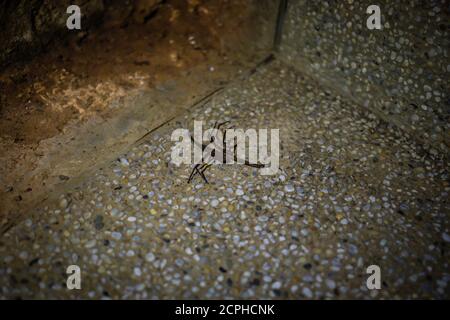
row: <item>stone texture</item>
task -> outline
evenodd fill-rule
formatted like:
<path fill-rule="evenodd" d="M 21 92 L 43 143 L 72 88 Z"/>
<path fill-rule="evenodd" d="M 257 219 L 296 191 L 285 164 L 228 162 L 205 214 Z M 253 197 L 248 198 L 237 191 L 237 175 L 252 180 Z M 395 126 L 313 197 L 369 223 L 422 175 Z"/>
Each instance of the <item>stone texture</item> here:
<path fill-rule="evenodd" d="M 355 26 L 357 21 L 365 23 L 363 6 L 352 1 L 315 3 L 298 1 L 291 4 L 280 56 L 287 62 L 277 60 L 232 84 L 204 103 L 153 131 L 112 161 L 106 163 L 70 190 L 57 190 L 47 202 L 31 211 L 25 220 L 9 229 L 0 239 L 0 298 L 197 299 L 237 298 L 244 299 L 304 298 L 311 299 L 381 298 L 386 299 L 449 298 L 449 171 L 448 160 L 433 147 L 446 151 L 440 135 L 434 138 L 432 129 L 445 133 L 439 102 L 447 100 L 441 60 L 418 64 L 419 56 L 405 54 L 408 64 L 397 58 L 403 44 L 412 44 L 409 26 L 387 34 L 366 35 L 371 41 L 363 41 L 365 30 Z M 205 173 L 211 183 L 207 184 L 197 177 L 188 185 L 191 166 L 175 166 L 170 160 L 172 148 L 171 133 L 178 128 L 192 128 L 193 120 L 203 120 L 206 126 L 225 121 L 238 128 L 279 128 L 281 141 L 280 170 L 275 176 L 261 176 L 256 169 L 237 165 L 213 165 Z M 68 291 L 65 286 L 67 265 L 81 266 L 83 291 Z M 413 98 L 413 103 L 424 111 L 430 110 L 431 123 L 426 122 L 422 114 L 381 108 L 395 100 L 400 105 Z M 382 290 L 368 291 L 366 267 L 379 264 L 382 272 Z M 446 55 L 445 41 L 437 32 L 431 43 L 439 43 L 438 49 L 425 45 L 429 56 Z M 420 32 L 430 32 L 429 26 L 439 19 L 439 12 L 434 9 L 435 15 Z M 419 77 L 409 69 L 410 63 L 422 70 Z M 416 16 L 427 20 L 432 4 L 423 13 Z M 404 9 L 393 7 L 392 16 Z M 408 132 L 413 134 L 422 144 L 411 138 Z M 389 46 L 395 46 L 386 56 Z"/>
<path fill-rule="evenodd" d="M 94 167 L 122 153 L 124 148 L 211 92 L 222 87 L 237 75 L 254 66 L 268 55 L 272 47 L 273 34 L 265 31 L 274 29 L 277 3 L 271 0 L 233 1 L 190 1 L 188 12 L 186 0 L 172 0 L 158 6 L 156 15 L 152 15 L 144 24 L 134 23 L 131 17 L 132 10 L 126 10 L 132 2 L 114 1 L 103 2 L 107 11 L 103 21 L 130 21 L 112 28 L 104 25 L 92 30 L 75 34 L 82 36 L 69 39 L 60 44 L 49 44 L 44 52 L 28 62 L 23 61 L 2 72 L 0 78 L 0 163 L 0 232 L 11 225 L 37 201 L 46 197 L 50 190 L 67 186 Z M 108 13 L 123 12 L 123 14 L 110 19 Z M 53 21 L 58 19 L 42 13 L 41 16 Z"/>
<path fill-rule="evenodd" d="M 10 64 L 10 63 L 27 59 L 40 52 L 55 38 L 64 39 L 74 33 L 80 32 L 84 34 L 89 29 L 100 24 L 110 27 L 125 25 L 129 23 L 145 23 L 155 11 L 163 0 L 100 0 L 80 1 L 76 2 L 69 0 L 54 1 L 50 0 L 22 0 L 14 1 L 0 0 L 0 50 L 0 68 Z M 271 47 L 274 33 L 274 18 L 278 5 L 278 1 L 266 0 L 252 1 L 251 6 L 253 11 L 254 23 L 261 30 L 253 39 L 260 39 L 253 44 L 263 50 L 267 50 L 268 40 Z M 66 20 L 68 16 L 66 12 L 67 7 L 73 4 L 80 5 L 82 16 L 82 30 L 68 33 L 66 27 Z M 187 10 L 199 10 L 203 1 L 187 1 L 186 6 Z M 230 49 L 226 40 L 223 41 L 224 52 Z M 227 12 L 223 11 L 223 19 L 231 19 L 234 17 L 227 17 Z M 248 46 L 248 43 L 241 43 L 242 47 Z M 248 30 L 239 30 L 244 33 Z"/>
<path fill-rule="evenodd" d="M 384 119 L 395 124 L 425 144 L 433 145 L 437 149 L 448 154 L 450 137 L 449 128 L 450 103 L 448 93 L 448 86 L 450 78 L 449 61 L 449 18 L 448 1 L 420 1 L 414 0 L 406 2 L 385 0 L 379 1 L 319 1 L 293 0 L 289 2 L 281 46 L 281 58 L 314 77 L 327 86 L 345 95 L 364 107 L 368 108 Z M 380 5 L 382 20 L 382 30 L 369 30 L 366 26 L 366 8 L 372 4 Z"/>
<path fill-rule="evenodd" d="M 315 80 L 296 71 L 288 65 L 275 61 L 229 87 L 204 104 L 151 133 L 115 160 L 107 163 L 75 188 L 60 194 L 58 198 L 38 207 L 21 223 L 8 231 L 0 241 L 0 298 L 143 299 L 282 299 L 298 299 L 449 298 L 449 204 L 448 163 L 408 138 L 402 130 L 381 120 L 373 114 L 319 86 Z M 175 166 L 170 160 L 174 142 L 170 141 L 173 130 L 180 128 L 192 129 L 194 120 L 203 120 L 206 129 L 216 121 L 228 121 L 237 128 L 280 128 L 280 171 L 274 176 L 263 176 L 255 169 L 240 165 L 213 165 L 205 173 L 210 183 L 206 184 L 197 176 L 191 184 L 186 183 L 192 167 L 188 165 Z M 72 264 L 80 266 L 82 273 L 82 290 L 67 290 L 65 269 Z M 373 264 L 381 266 L 382 290 L 368 290 L 366 268 Z"/>
<path fill-rule="evenodd" d="M 134 20 L 142 24 L 145 16 L 152 12 L 161 1 L 157 0 L 147 1 L 115 1 L 101 0 L 79 1 L 63 0 L 59 1 L 47 0 L 20 0 L 16 1 L 0 1 L 0 28 L 2 32 L 0 36 L 0 67 L 21 59 L 28 58 L 42 50 L 53 38 L 57 37 L 62 39 L 70 35 L 66 28 L 67 15 L 66 10 L 69 5 L 75 4 L 80 6 L 82 17 L 82 30 L 73 32 L 86 32 L 90 28 L 103 22 L 103 17 L 107 17 L 110 23 L 120 24 L 134 12 Z"/>

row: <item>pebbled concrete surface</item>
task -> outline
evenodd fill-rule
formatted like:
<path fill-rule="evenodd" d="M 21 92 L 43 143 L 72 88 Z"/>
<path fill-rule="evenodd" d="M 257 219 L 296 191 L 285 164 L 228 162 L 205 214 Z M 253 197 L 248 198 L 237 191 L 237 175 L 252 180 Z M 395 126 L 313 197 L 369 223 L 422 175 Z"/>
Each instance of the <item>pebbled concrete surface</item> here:
<path fill-rule="evenodd" d="M 31 213 L 27 220 L 8 231 L 0 240 L 0 296 L 4 298 L 194 298 L 312 298 L 449 298 L 449 244 L 448 163 L 442 156 L 420 146 L 406 134 L 338 96 L 320 87 L 316 82 L 281 62 L 275 61 L 259 70 L 249 78 L 236 82 L 209 102 L 152 133 L 116 160 L 105 165 L 73 190 Z M 203 120 L 212 126 L 215 121 L 230 121 L 238 128 L 279 128 L 281 141 L 280 172 L 273 176 L 261 176 L 256 169 L 235 165 L 212 166 L 206 173 L 211 184 L 205 184 L 198 178 L 191 184 L 186 184 L 191 168 L 184 165 L 177 167 L 170 163 L 171 133 L 175 128 L 192 128 L 194 120 Z M 78 264 L 82 271 L 82 291 L 68 291 L 65 286 L 67 265 Z M 370 291 L 366 288 L 366 268 L 373 263 L 381 267 L 382 289 Z"/>
<path fill-rule="evenodd" d="M 377 115 L 401 128 L 423 144 L 432 145 L 436 152 L 449 153 L 450 141 L 449 126 L 450 104 L 447 86 L 450 80 L 449 47 L 449 19 L 448 0 L 426 1 L 412 0 L 405 3 L 400 1 L 382 0 L 376 2 L 365 0 L 325 1 L 289 0 L 280 51 L 283 59 L 356 103 L 369 109 Z M 366 25 L 366 20 L 370 15 L 365 12 L 370 5 L 378 5 L 381 13 L 381 30 L 369 30 Z"/>
<path fill-rule="evenodd" d="M 0 180 L 0 234 L 23 217 L 54 190 L 73 187 L 74 181 L 97 166 L 123 152 L 135 141 L 148 132 L 182 112 L 204 96 L 228 83 L 240 74 L 253 67 L 271 52 L 274 26 L 278 6 L 277 1 L 268 0 L 236 1 L 194 1 L 176 0 L 164 1 L 148 19 L 134 21 L 142 14 L 147 17 L 145 8 L 153 11 L 155 0 L 136 1 L 119 1 L 105 12 L 104 24 L 95 29 L 88 29 L 84 19 L 82 32 L 66 32 L 67 41 L 48 46 L 46 52 L 30 61 L 15 64 L 0 74 Z M 41 3 L 43 10 L 52 1 L 19 1 L 7 8 Z M 49 12 L 65 14 L 64 0 Z M 45 10 L 41 13 L 48 18 L 55 17 Z M 0 22 L 2 18 L 2 0 L 0 0 Z M 133 10 L 133 5 L 137 5 L 143 10 Z"/>

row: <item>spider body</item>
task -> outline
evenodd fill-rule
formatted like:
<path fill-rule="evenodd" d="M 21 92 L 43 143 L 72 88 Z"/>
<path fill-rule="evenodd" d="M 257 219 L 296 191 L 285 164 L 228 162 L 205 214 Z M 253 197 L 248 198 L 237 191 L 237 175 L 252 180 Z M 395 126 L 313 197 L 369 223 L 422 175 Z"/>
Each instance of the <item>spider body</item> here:
<path fill-rule="evenodd" d="M 201 163 L 194 165 L 188 180 L 188 184 L 192 181 L 196 174 L 202 177 L 206 184 L 208 181 L 204 173 L 206 169 L 210 167 L 214 161 L 215 155 L 215 149 L 211 151 L 211 157 L 204 162 L 204 158 Z M 232 152 L 234 161 L 238 162 L 237 154 L 236 151 L 237 145 L 236 143 L 231 151 L 228 147 L 227 149 L 226 140 L 227 130 L 225 130 L 223 136 L 222 147 L 223 145 L 222 154 L 222 163 L 225 163 L 227 158 L 227 152 Z M 257 168 L 262 168 L 265 166 L 261 164 L 255 164 L 249 163 L 246 159 L 240 162 L 247 166 Z M 221 123 L 216 122 L 213 128 L 222 131 L 221 127 L 230 122 L 228 121 Z M 206 149 L 208 145 L 197 143 L 191 135 L 191 141 L 201 147 L 202 153 Z M 216 137 L 212 136 L 210 142 L 212 143 Z M 231 127 L 227 129 L 232 129 Z"/>

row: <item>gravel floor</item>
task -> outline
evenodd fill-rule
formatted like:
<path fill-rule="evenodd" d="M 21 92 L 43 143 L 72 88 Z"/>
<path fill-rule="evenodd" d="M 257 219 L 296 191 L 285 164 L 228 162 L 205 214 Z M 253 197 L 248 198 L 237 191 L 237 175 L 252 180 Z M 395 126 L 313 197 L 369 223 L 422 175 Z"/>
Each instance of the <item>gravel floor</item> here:
<path fill-rule="evenodd" d="M 30 213 L 29 218 L 9 231 L 0 239 L 0 295 L 5 298 L 240 298 L 449 298 L 449 246 L 450 238 L 448 193 L 449 189 L 448 164 L 437 152 L 425 150 L 398 130 L 351 105 L 276 60 L 260 69 L 247 80 L 238 82 L 217 96 L 214 104 L 209 103 L 157 130 L 114 162 L 109 164 L 71 192 L 62 194 L 59 201 Z M 256 169 L 238 165 L 216 165 L 205 171 L 210 185 L 197 177 L 191 185 L 186 183 L 192 167 L 186 165 L 176 166 L 170 163 L 172 131 L 177 128 L 193 128 L 193 120 L 203 120 L 211 126 L 216 121 L 229 121 L 238 128 L 279 128 L 281 141 L 280 172 L 273 176 L 261 176 Z M 72 264 L 80 265 L 82 275 L 82 291 L 66 289 L 66 267 Z M 368 290 L 366 268 L 373 263 L 381 267 L 382 290 Z"/>

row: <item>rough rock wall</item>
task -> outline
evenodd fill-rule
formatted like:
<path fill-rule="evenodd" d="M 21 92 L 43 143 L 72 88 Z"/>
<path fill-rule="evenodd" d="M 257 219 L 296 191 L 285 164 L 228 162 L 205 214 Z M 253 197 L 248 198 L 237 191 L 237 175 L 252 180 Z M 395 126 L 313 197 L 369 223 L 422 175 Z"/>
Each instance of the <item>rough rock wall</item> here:
<path fill-rule="evenodd" d="M 424 1 L 414 0 L 402 1 L 390 0 L 330 1 L 289 0 L 288 7 L 280 50 L 282 59 L 312 75 L 324 84 L 351 98 L 359 104 L 370 109 L 386 120 L 397 125 L 426 144 L 433 146 L 432 152 L 442 151 L 448 154 L 450 143 L 449 127 L 450 113 L 450 103 L 448 94 L 450 73 L 449 46 L 449 1 L 445 0 Z M 366 13 L 368 6 L 373 4 L 380 6 L 382 30 L 369 30 L 366 25 L 366 20 L 370 15 Z"/>
<path fill-rule="evenodd" d="M 157 6 L 163 0 L 127 0 L 123 1 L 115 0 L 20 0 L 13 1 L 0 0 L 0 41 L 0 67 L 21 59 L 27 58 L 40 51 L 54 38 L 62 38 L 67 35 L 66 22 L 69 15 L 65 12 L 68 6 L 74 4 L 80 7 L 82 15 L 82 32 L 106 20 L 112 23 L 121 23 L 131 16 L 136 22 L 142 22 Z"/>

